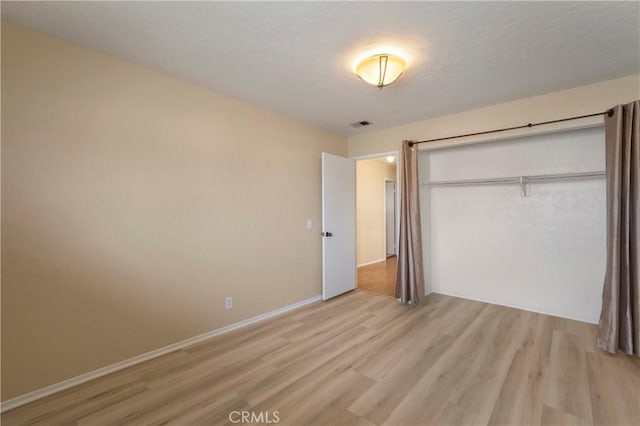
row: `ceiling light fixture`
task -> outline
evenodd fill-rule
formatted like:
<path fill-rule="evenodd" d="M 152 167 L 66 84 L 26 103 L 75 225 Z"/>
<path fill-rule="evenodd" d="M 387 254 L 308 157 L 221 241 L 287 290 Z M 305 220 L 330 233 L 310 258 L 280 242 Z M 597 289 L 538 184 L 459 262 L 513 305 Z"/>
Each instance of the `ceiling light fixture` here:
<path fill-rule="evenodd" d="M 358 62 L 355 68 L 355 72 L 358 77 L 367 83 L 376 86 L 381 89 L 396 81 L 403 73 L 407 65 L 407 61 L 403 58 L 399 56 L 391 54 L 382 53 L 370 56 Z"/>
<path fill-rule="evenodd" d="M 395 159 L 395 157 L 393 156 L 387 156 L 386 159 L 388 163 L 393 163 Z"/>

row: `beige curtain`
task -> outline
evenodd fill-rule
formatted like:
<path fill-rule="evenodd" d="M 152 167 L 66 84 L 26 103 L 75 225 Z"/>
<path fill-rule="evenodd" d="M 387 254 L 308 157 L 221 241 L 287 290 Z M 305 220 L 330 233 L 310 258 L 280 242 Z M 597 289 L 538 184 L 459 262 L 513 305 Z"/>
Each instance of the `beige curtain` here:
<path fill-rule="evenodd" d="M 598 332 L 598 347 L 612 353 L 620 350 L 628 354 L 640 355 L 640 287 L 639 283 L 640 265 L 639 241 L 640 229 L 640 100 L 628 104 L 615 106 L 611 115 L 605 115 L 607 195 L 607 263 L 603 294 L 603 303 Z"/>
<path fill-rule="evenodd" d="M 404 141 L 402 153 L 401 196 L 400 221 L 400 235 L 398 257 L 397 277 L 395 295 L 401 303 L 419 304 L 424 297 L 424 279 L 421 234 L 419 195 L 418 166 L 417 162 L 418 154 L 417 146 L 410 147 L 410 141 Z"/>

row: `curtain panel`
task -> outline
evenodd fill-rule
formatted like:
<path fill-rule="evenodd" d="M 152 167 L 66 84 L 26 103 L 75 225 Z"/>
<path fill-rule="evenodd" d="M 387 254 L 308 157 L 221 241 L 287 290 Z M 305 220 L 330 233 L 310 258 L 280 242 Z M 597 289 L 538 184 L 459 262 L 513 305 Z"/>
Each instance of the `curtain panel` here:
<path fill-rule="evenodd" d="M 420 216 L 418 169 L 418 150 L 416 145 L 411 146 L 410 141 L 404 141 L 402 152 L 401 197 L 400 220 L 400 232 L 397 273 L 395 296 L 401 303 L 418 304 L 423 300 L 425 293 L 423 258 L 422 249 L 422 238 Z"/>
<path fill-rule="evenodd" d="M 598 333 L 598 347 L 612 353 L 620 350 L 628 354 L 640 355 L 640 288 L 639 284 L 640 264 L 639 242 L 640 234 L 639 204 L 640 178 L 640 101 L 635 101 L 625 105 L 619 105 L 613 108 L 613 113 L 605 115 L 607 202 L 607 262 L 603 293 L 603 302 Z"/>

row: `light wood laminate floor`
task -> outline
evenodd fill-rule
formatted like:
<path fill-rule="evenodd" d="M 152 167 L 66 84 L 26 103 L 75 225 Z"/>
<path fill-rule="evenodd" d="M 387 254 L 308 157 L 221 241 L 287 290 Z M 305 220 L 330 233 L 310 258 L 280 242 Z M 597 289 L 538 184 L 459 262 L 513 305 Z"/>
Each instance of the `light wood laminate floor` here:
<path fill-rule="evenodd" d="M 431 293 L 421 307 L 402 306 L 392 299 L 358 290 L 326 302 L 321 302 L 138 365 L 2 414 L 2 425 L 75 423 L 83 425 L 118 424 L 166 424 L 189 425 L 230 424 L 229 413 L 234 410 L 279 411 L 280 424 L 297 425 L 575 425 L 631 425 L 640 423 L 640 359 L 622 355 L 611 356 L 595 350 L 595 325 Z"/>
<path fill-rule="evenodd" d="M 383 261 L 364 266 L 358 268 L 357 285 L 358 289 L 384 295 L 391 296 L 395 296 L 395 290 L 397 266 L 397 256 L 390 256 Z"/>

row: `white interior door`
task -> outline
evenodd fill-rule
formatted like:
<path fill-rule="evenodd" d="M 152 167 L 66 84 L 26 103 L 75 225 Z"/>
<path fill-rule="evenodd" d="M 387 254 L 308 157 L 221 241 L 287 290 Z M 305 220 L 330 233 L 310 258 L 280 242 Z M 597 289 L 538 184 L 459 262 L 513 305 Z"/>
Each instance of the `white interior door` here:
<path fill-rule="evenodd" d="M 394 181 L 385 181 L 385 210 L 386 254 L 389 255 L 396 255 L 395 233 L 395 225 L 396 221 L 395 212 L 395 193 L 396 193 Z"/>
<path fill-rule="evenodd" d="M 323 266 L 323 300 L 328 299 L 356 288 L 356 235 L 355 160 L 326 153 L 322 153 L 322 212 Z"/>

